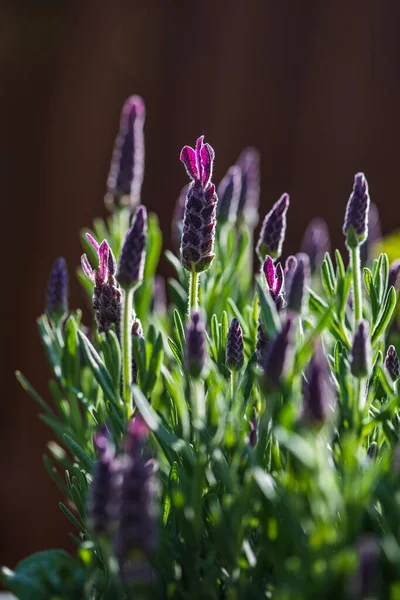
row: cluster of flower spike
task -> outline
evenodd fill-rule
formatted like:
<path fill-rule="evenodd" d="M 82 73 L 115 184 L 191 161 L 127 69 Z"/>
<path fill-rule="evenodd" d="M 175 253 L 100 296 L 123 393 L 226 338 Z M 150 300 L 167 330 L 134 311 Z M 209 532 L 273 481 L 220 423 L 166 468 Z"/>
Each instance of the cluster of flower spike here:
<path fill-rule="evenodd" d="M 156 515 L 157 482 L 155 461 L 146 456 L 145 443 L 148 436 L 148 428 L 139 416 L 129 422 L 123 455 L 116 456 L 115 450 L 107 432 L 104 428 L 95 436 L 94 443 L 98 456 L 89 498 L 88 513 L 91 530 L 95 535 L 112 534 L 115 552 L 124 579 L 132 577 L 136 580 L 148 570 L 147 562 L 155 548 L 157 539 Z"/>

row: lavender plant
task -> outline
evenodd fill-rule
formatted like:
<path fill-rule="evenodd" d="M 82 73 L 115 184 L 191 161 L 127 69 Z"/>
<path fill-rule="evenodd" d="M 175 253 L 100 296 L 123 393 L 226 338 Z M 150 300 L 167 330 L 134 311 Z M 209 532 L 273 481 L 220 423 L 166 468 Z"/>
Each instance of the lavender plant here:
<path fill-rule="evenodd" d="M 94 314 L 91 322 L 83 323 L 81 311 L 68 308 L 68 278 L 65 260 L 59 259 L 51 270 L 44 313 L 38 320 L 39 331 L 52 372 L 46 401 L 19 371 L 16 378 L 41 408 L 40 417 L 53 433 L 42 461 L 60 494 L 60 508 L 69 521 L 76 554 L 55 550 L 39 552 L 22 561 L 14 571 L 3 567 L 4 584 L 21 600 L 166 598 L 223 599 L 397 598 L 400 582 L 400 470 L 399 361 L 392 337 L 396 330 L 397 262 L 390 268 L 387 255 L 364 252 L 362 269 L 360 250 L 368 238 L 369 191 L 364 174 L 357 174 L 347 207 L 344 228 L 349 259 L 330 249 L 326 225 L 314 220 L 308 228 L 299 254 L 278 263 L 285 250 L 288 198 L 285 194 L 266 215 L 257 246 L 262 272 L 252 276 L 253 236 L 258 217 L 259 187 L 259 154 L 247 148 L 219 185 L 220 207 L 211 178 L 215 151 L 199 137 L 194 149 L 186 145 L 180 155 L 191 181 L 182 195 L 172 224 L 175 237 L 181 236 L 179 253 L 165 252 L 176 274 L 167 281 L 168 303 L 157 269 L 162 243 L 158 220 L 142 205 L 144 101 L 134 96 L 124 104 L 106 195 L 110 215 L 81 233 L 85 253 L 77 273 Z"/>

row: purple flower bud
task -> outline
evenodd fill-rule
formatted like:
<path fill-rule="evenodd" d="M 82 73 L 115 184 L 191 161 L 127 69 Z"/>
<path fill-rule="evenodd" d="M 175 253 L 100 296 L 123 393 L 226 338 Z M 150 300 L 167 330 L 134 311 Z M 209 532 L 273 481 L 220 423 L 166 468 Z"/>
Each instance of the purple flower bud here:
<path fill-rule="evenodd" d="M 263 222 L 256 250 L 261 262 L 263 262 L 266 255 L 268 254 L 275 259 L 281 255 L 283 242 L 285 237 L 286 225 L 286 215 L 289 205 L 289 198 L 288 194 L 283 194 L 280 199 L 276 202 L 271 210 L 266 216 Z"/>
<path fill-rule="evenodd" d="M 239 166 L 235 165 L 235 166 L 230 167 L 218 187 L 218 206 L 217 210 L 218 220 L 222 222 L 228 221 L 232 223 L 236 222 L 238 206 L 240 197 L 242 174 Z"/>
<path fill-rule="evenodd" d="M 115 270 L 115 259 L 109 246 L 105 239 L 100 245 L 90 234 L 86 234 L 87 239 L 95 249 L 99 257 L 99 270 L 93 270 L 85 254 L 82 256 L 81 261 L 83 272 L 94 282 L 93 299 L 93 308 L 95 313 L 95 317 L 98 327 L 99 333 L 103 332 L 107 333 L 112 325 L 115 326 L 117 335 L 119 335 L 119 327 L 121 315 L 121 293 L 118 287 L 114 276 Z"/>
<path fill-rule="evenodd" d="M 156 509 L 157 481 L 155 477 L 155 462 L 148 460 L 144 452 L 144 445 L 148 436 L 148 429 L 141 417 L 137 417 L 130 422 L 127 438 L 125 442 L 126 452 L 123 462 L 123 468 L 119 507 L 119 525 L 115 542 L 115 551 L 124 577 L 131 571 L 129 562 L 146 562 L 154 550 L 157 544 Z"/>
<path fill-rule="evenodd" d="M 50 273 L 46 294 L 46 314 L 50 316 L 56 322 L 60 321 L 68 313 L 68 273 L 65 259 L 60 256 L 55 262 Z"/>
<path fill-rule="evenodd" d="M 378 540 L 376 536 L 372 534 L 366 534 L 358 540 L 357 545 L 359 560 L 359 564 L 358 569 L 351 581 L 351 591 L 357 598 L 370 598 L 375 597 L 376 585 L 376 578 L 380 553 L 380 549 Z"/>
<path fill-rule="evenodd" d="M 203 317 L 200 312 L 194 312 L 192 315 L 191 321 L 187 327 L 186 332 L 186 367 L 189 374 L 194 378 L 198 378 L 203 370 L 205 365 L 206 359 L 205 332 L 205 327 Z"/>
<path fill-rule="evenodd" d="M 129 204 L 133 208 L 139 203 L 144 171 L 144 140 L 143 129 L 145 117 L 145 108 L 143 100 L 138 96 L 131 96 L 124 103 L 121 116 L 119 133 L 115 143 L 109 176 L 107 181 L 108 195 L 117 206 Z"/>
<path fill-rule="evenodd" d="M 269 346 L 266 358 L 264 370 L 265 376 L 268 383 L 273 386 L 277 386 L 285 375 L 290 348 L 292 341 L 293 325 L 293 321 L 291 317 L 288 316 L 281 329 Z"/>
<path fill-rule="evenodd" d="M 145 206 L 141 205 L 136 209 L 132 225 L 126 234 L 123 242 L 119 262 L 118 272 L 116 277 L 122 288 L 127 289 L 136 287 L 142 282 L 146 251 L 147 219 L 147 212 Z"/>
<path fill-rule="evenodd" d="M 113 480 L 115 453 L 114 448 L 104 430 L 100 430 L 96 435 L 94 439 L 94 446 L 97 451 L 98 457 L 89 494 L 88 511 L 88 517 L 91 528 L 95 534 L 101 534 L 109 531 L 112 518 L 111 513 L 111 504 L 113 500 Z"/>
<path fill-rule="evenodd" d="M 284 287 L 285 291 L 285 295 L 287 295 L 289 291 L 291 282 L 291 280 L 296 269 L 297 264 L 297 260 L 296 256 L 290 255 L 286 260 L 285 264 L 284 275 L 285 286 Z"/>
<path fill-rule="evenodd" d="M 395 381 L 400 376 L 399 363 L 398 355 L 394 346 L 390 345 L 387 352 L 385 359 L 384 364 L 392 380 Z"/>
<path fill-rule="evenodd" d="M 316 425 L 323 424 L 326 419 L 328 406 L 333 405 L 334 399 L 332 387 L 330 381 L 330 375 L 328 362 L 323 352 L 322 347 L 318 344 L 311 360 L 307 367 L 305 374 L 306 379 L 303 388 L 303 420 L 308 423 Z"/>
<path fill-rule="evenodd" d="M 353 339 L 350 363 L 351 361 L 351 371 L 354 376 L 358 378 L 362 378 L 367 376 L 369 372 L 371 361 L 371 349 L 369 335 L 369 328 L 365 321 L 361 321 L 359 324 Z"/>
<path fill-rule="evenodd" d="M 355 247 L 363 243 L 368 234 L 368 214 L 370 201 L 368 191 L 368 183 L 363 173 L 359 173 L 355 175 L 354 182 L 353 191 L 348 201 L 346 211 L 343 232 L 346 236 L 346 242 L 349 247 Z"/>
<path fill-rule="evenodd" d="M 238 214 L 249 227 L 253 228 L 257 225 L 259 217 L 258 210 L 259 206 L 260 186 L 260 167 L 259 169 L 260 158 L 259 151 L 252 147 L 243 149 L 236 163 L 241 170 L 241 185 L 238 208 Z"/>
<path fill-rule="evenodd" d="M 184 214 L 185 212 L 186 197 L 188 193 L 189 187 L 189 183 L 182 188 L 178 198 L 176 202 L 172 219 L 171 228 L 171 235 L 173 243 L 176 248 L 180 247 L 182 235 Z"/>
<path fill-rule="evenodd" d="M 226 350 L 226 366 L 232 371 L 238 371 L 242 368 L 244 361 L 244 351 L 242 330 L 237 318 L 233 318 L 227 335 Z"/>
<path fill-rule="evenodd" d="M 370 461 L 374 460 L 377 456 L 378 450 L 378 445 L 374 440 L 368 448 L 367 453 L 367 457 Z"/>
<path fill-rule="evenodd" d="M 381 238 L 381 230 L 379 214 L 378 208 L 375 204 L 371 202 L 370 204 L 368 218 L 368 235 L 365 241 L 361 246 L 360 251 L 361 262 L 364 266 L 371 258 L 371 249 L 376 242 Z"/>
<path fill-rule="evenodd" d="M 309 285 L 310 274 L 309 271 L 309 257 L 305 254 L 298 254 L 297 259 L 297 265 L 293 273 L 290 278 L 290 286 L 287 298 L 287 309 L 295 312 L 301 315 L 306 289 Z"/>
<path fill-rule="evenodd" d="M 330 251 L 330 241 L 328 228 L 326 222 L 322 219 L 316 218 L 309 223 L 304 234 L 301 246 L 301 251 L 309 256 L 311 272 L 314 273 L 316 269 L 318 269 L 322 263 L 325 253 Z"/>
<path fill-rule="evenodd" d="M 215 187 L 211 182 L 215 152 L 209 144 L 203 144 L 203 136 L 197 139 L 195 150 L 188 145 L 182 149 L 180 157 L 192 182 L 189 187 L 185 207 L 181 248 L 181 257 L 182 265 L 189 271 L 201 272 L 207 270 L 214 258 L 213 250 L 214 246 L 216 207 L 218 198 L 215 192 Z"/>
<path fill-rule="evenodd" d="M 393 286 L 397 292 L 399 288 L 399 283 L 400 277 L 399 279 L 400 271 L 400 259 L 396 259 L 398 260 L 393 261 L 391 265 L 390 266 L 388 280 L 388 284 L 389 288 Z"/>

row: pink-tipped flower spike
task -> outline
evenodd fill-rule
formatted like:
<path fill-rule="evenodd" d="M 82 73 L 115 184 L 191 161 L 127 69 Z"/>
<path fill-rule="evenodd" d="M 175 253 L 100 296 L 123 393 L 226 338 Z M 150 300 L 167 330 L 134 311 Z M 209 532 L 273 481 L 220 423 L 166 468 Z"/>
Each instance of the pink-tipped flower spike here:
<path fill-rule="evenodd" d="M 368 190 L 368 183 L 363 173 L 355 174 L 353 190 L 348 201 L 346 211 L 343 232 L 346 236 L 346 243 L 349 248 L 354 248 L 362 244 L 368 236 L 368 217 L 370 200 Z"/>
<path fill-rule="evenodd" d="M 187 195 L 185 207 L 181 248 L 181 261 L 184 268 L 191 272 L 199 273 L 208 269 L 214 257 L 213 253 L 215 232 L 217 196 L 215 192 L 215 187 L 211 182 L 214 157 L 214 151 L 209 144 L 203 144 L 203 136 L 197 140 L 195 150 L 188 145 L 182 149 L 180 157 L 189 176 L 192 180 Z"/>
<path fill-rule="evenodd" d="M 115 143 L 109 175 L 107 180 L 108 196 L 116 206 L 129 205 L 133 208 L 139 204 L 144 172 L 144 135 L 143 130 L 145 118 L 145 108 L 143 100 L 138 95 L 133 95 L 126 100 L 122 108 L 119 132 Z"/>
<path fill-rule="evenodd" d="M 85 253 L 81 258 L 81 262 L 82 268 L 87 277 L 94 283 L 93 298 L 93 306 L 95 313 L 95 317 L 98 327 L 99 333 L 103 332 L 107 333 L 112 325 L 115 325 L 117 335 L 119 335 L 119 326 L 121 314 L 121 293 L 118 287 L 114 276 L 116 264 L 112 251 L 105 239 L 100 245 L 90 234 L 86 234 L 87 239 L 95 249 L 99 258 L 99 267 L 97 271 L 92 268 Z"/>
<path fill-rule="evenodd" d="M 147 220 L 147 212 L 145 206 L 139 205 L 136 210 L 131 228 L 127 232 L 124 240 L 122 246 L 117 275 L 116 277 L 122 288 L 127 289 L 135 288 L 142 281 L 146 254 Z"/>
<path fill-rule="evenodd" d="M 289 205 L 289 198 L 288 194 L 283 194 L 280 199 L 276 202 L 271 210 L 266 216 L 263 222 L 256 250 L 261 262 L 264 261 L 266 254 L 270 255 L 273 259 L 279 258 L 282 252 L 282 247 L 285 236 L 286 228 L 286 216 Z"/>
<path fill-rule="evenodd" d="M 250 147 L 243 150 L 237 160 L 236 164 L 241 170 L 241 188 L 238 207 L 238 218 L 243 220 L 252 230 L 258 223 L 259 217 L 260 177 L 260 155 L 257 149 Z"/>
<path fill-rule="evenodd" d="M 301 246 L 301 251 L 309 256 L 311 272 L 313 273 L 321 266 L 325 253 L 330 251 L 330 241 L 328 227 L 324 219 L 316 218 L 309 223 L 304 234 Z"/>
<path fill-rule="evenodd" d="M 217 210 L 218 222 L 229 222 L 233 224 L 236 222 L 241 186 L 241 169 L 237 165 L 230 167 L 230 168 L 218 186 L 218 205 Z"/>

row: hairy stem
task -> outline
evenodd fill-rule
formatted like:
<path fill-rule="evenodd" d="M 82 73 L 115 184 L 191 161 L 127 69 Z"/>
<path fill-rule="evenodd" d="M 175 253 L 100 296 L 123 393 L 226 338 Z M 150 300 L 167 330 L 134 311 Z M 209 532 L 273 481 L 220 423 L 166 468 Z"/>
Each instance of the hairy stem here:
<path fill-rule="evenodd" d="M 360 252 L 359 245 L 355 247 L 351 248 L 351 262 L 353 282 L 353 292 L 354 314 L 354 331 L 356 331 L 358 325 L 362 318 L 362 306 L 361 283 L 361 271 L 360 256 Z"/>
<path fill-rule="evenodd" d="M 193 270 L 190 275 L 189 290 L 189 299 L 188 314 L 190 315 L 194 312 L 198 310 L 198 290 L 199 274 Z"/>
<path fill-rule="evenodd" d="M 121 337 L 122 345 L 123 384 L 123 395 L 124 403 L 129 417 L 132 410 L 132 350 L 131 327 L 132 305 L 134 289 L 132 288 L 126 290 L 123 298 L 122 309 L 122 333 Z"/>

